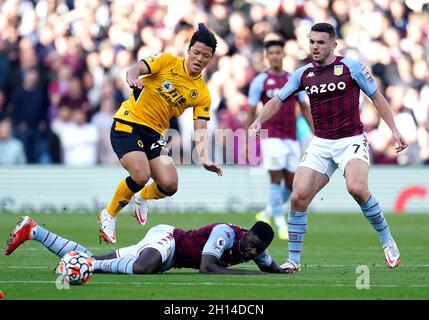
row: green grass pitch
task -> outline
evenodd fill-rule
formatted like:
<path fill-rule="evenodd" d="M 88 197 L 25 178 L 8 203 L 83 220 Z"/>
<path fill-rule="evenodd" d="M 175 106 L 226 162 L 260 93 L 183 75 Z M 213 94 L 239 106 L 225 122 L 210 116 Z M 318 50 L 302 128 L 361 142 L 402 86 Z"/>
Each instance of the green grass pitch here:
<path fill-rule="evenodd" d="M 299 299 L 351 299 L 355 300 L 380 299 L 429 299 L 429 262 L 428 258 L 429 238 L 428 233 L 429 215 L 408 214 L 400 215 L 386 214 L 392 232 L 398 244 L 402 256 L 401 266 L 391 270 L 385 266 L 383 253 L 376 234 L 361 214 L 325 214 L 315 213 L 309 215 L 309 227 L 305 238 L 302 259 L 303 267 L 301 273 L 290 275 L 234 276 L 218 275 L 200 275 L 196 269 L 174 269 L 162 274 L 142 276 L 95 274 L 88 283 L 82 286 L 73 286 L 68 289 L 57 289 L 55 282 L 57 276 L 53 271 L 59 259 L 36 242 L 28 241 L 10 256 L 0 255 L 0 288 L 5 294 L 5 300 L 27 299 L 48 300 L 52 299 L 69 300 L 103 299 L 126 300 L 177 300 L 223 300 L 238 299 L 242 300 Z M 95 253 L 105 253 L 117 248 L 136 243 L 150 227 L 160 223 L 165 223 L 186 229 L 194 228 L 214 222 L 225 221 L 248 227 L 254 223 L 254 214 L 162 214 L 152 213 L 147 227 L 139 227 L 128 214 L 122 214 L 118 220 L 118 245 L 110 246 L 98 243 L 97 214 L 41 214 L 32 216 L 40 224 L 60 235 L 81 243 Z M 3 244 L 20 217 L 15 214 L 0 213 L 0 239 Z M 283 263 L 287 255 L 287 241 L 275 239 L 269 249 L 270 253 L 279 264 Z M 369 289 L 356 289 L 356 281 L 359 276 L 355 268 L 360 265 L 366 265 L 369 270 Z M 256 267 L 252 262 L 237 267 L 251 269 Z"/>

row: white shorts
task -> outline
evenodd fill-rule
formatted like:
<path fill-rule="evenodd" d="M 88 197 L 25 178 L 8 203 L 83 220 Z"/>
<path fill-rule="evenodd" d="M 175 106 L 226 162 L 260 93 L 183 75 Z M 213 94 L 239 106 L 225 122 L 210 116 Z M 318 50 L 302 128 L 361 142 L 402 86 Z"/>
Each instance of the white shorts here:
<path fill-rule="evenodd" d="M 173 264 L 173 258 L 175 250 L 175 240 L 173 236 L 173 231 L 175 227 L 169 225 L 161 224 L 150 228 L 145 236 L 141 241 L 134 245 L 116 250 L 117 257 L 129 256 L 130 255 L 137 258 L 143 249 L 148 248 L 154 248 L 161 254 L 162 260 L 160 271 L 161 272 L 165 271 L 171 268 Z"/>
<path fill-rule="evenodd" d="M 299 165 L 300 166 L 308 167 L 314 170 L 331 177 L 335 170 L 339 167 L 343 175 L 347 163 L 352 159 L 360 159 L 366 162 L 370 167 L 370 157 L 368 141 L 365 133 L 360 135 L 334 140 L 324 139 L 314 136 L 309 146 L 302 156 Z"/>
<path fill-rule="evenodd" d="M 263 161 L 263 166 L 266 170 L 270 171 L 274 171 L 281 170 L 285 169 L 290 172 L 295 172 L 297 168 L 301 154 L 301 150 L 299 142 L 295 140 L 289 139 L 272 138 L 269 138 L 261 140 L 262 155 Z"/>

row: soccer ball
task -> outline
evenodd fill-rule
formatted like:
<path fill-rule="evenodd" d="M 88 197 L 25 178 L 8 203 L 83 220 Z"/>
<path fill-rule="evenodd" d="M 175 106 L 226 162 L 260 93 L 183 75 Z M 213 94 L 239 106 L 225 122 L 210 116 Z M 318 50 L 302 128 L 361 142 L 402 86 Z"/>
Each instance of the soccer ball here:
<path fill-rule="evenodd" d="M 86 254 L 82 252 L 76 251 L 71 251 L 63 256 L 57 268 L 57 272 L 63 276 L 65 282 L 74 285 L 79 285 L 84 284 L 89 281 L 92 275 L 94 262 L 94 258 L 90 257 Z"/>

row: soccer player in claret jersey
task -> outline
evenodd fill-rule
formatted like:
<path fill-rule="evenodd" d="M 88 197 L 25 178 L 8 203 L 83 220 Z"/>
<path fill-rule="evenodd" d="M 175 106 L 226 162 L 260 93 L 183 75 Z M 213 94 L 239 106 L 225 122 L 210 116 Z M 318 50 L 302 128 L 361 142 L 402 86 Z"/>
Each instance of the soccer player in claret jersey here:
<path fill-rule="evenodd" d="M 102 255 L 95 255 L 78 243 L 64 238 L 40 226 L 30 216 L 24 216 L 9 236 L 5 250 L 5 255 L 11 255 L 24 241 L 33 240 L 39 242 L 46 248 L 61 258 L 70 251 L 80 251 L 95 259 L 94 272 L 103 273 L 128 274 L 150 274 L 164 272 L 172 268 L 190 268 L 197 269 L 201 273 L 208 273 L 246 275 L 268 273 L 284 273 L 289 271 L 280 268 L 266 251 L 275 235 L 270 225 L 260 221 L 256 223 L 248 230 L 229 223 L 214 223 L 195 230 L 187 231 L 168 225 L 161 224 L 151 228 L 140 242 L 134 245 L 118 249 L 113 252 Z M 253 260 L 261 271 L 255 270 L 229 269 L 227 267 Z"/>
<path fill-rule="evenodd" d="M 189 45 L 187 59 L 167 53 L 155 53 L 141 60 L 127 71 L 126 80 L 133 90 L 128 100 L 124 101 L 115 115 L 111 131 L 111 144 L 123 167 L 129 172 L 129 176 L 120 182 L 109 204 L 99 215 L 100 232 L 107 244 L 116 243 L 116 218 L 120 211 L 124 207 L 133 199 L 135 203 L 134 216 L 137 222 L 143 225 L 147 222 L 148 205 L 147 200 L 164 198 L 172 195 L 178 190 L 178 176 L 174 163 L 169 155 L 163 135 L 168 128 L 170 119 L 180 116 L 188 108 L 193 108 L 194 129 L 197 152 L 205 169 L 222 175 L 222 169 L 208 158 L 208 139 L 207 122 L 210 118 L 210 109 L 211 101 L 210 94 L 202 74 L 203 69 L 209 64 L 215 52 L 217 41 L 214 35 L 204 24 L 200 23 L 197 30 L 193 35 Z M 155 180 L 150 185 L 144 186 L 151 177 Z"/>
<path fill-rule="evenodd" d="M 265 209 L 256 215 L 256 219 L 270 224 L 272 220 L 277 228 L 277 234 L 279 238 L 284 240 L 288 239 L 288 231 L 284 213 L 283 204 L 288 201 L 291 193 L 293 178 L 298 165 L 301 154 L 301 148 L 297 140 L 296 125 L 296 106 L 298 102 L 304 117 L 311 127 L 312 125 L 311 115 L 309 107 L 305 101 L 305 92 L 300 92 L 286 100 L 278 114 L 264 124 L 263 128 L 268 130 L 268 138 L 261 140 L 263 166 L 270 174 L 269 203 Z M 265 103 L 274 96 L 277 92 L 288 81 L 289 73 L 283 70 L 284 46 L 284 41 L 280 35 L 269 33 L 264 40 L 264 51 L 270 67 L 256 76 L 250 84 L 248 101 L 250 106 L 245 125 L 246 131 L 256 117 L 256 108 L 259 102 Z"/>
<path fill-rule="evenodd" d="M 398 153 L 408 146 L 397 128 L 387 102 L 378 89 L 373 77 L 363 64 L 358 61 L 345 57 L 335 55 L 336 37 L 333 26 L 327 23 L 317 23 L 310 29 L 310 50 L 313 61 L 292 73 L 287 83 L 272 99 L 267 102 L 262 111 L 249 129 L 249 136 L 259 139 L 261 125 L 276 114 L 285 100 L 291 95 L 304 89 L 309 96 L 314 128 L 314 136 L 308 148 L 303 155 L 294 179 L 291 200 L 291 206 L 288 217 L 289 239 L 289 258 L 281 267 L 295 272 L 300 270 L 301 252 L 304 236 L 307 229 L 307 208 L 314 197 L 328 182 L 331 175 L 339 167 L 346 181 L 347 190 L 359 205 L 365 217 L 377 232 L 384 251 L 386 265 L 391 268 L 396 267 L 400 262 L 400 253 L 390 231 L 379 202 L 368 190 L 368 173 L 370 165 L 368 143 L 359 114 L 359 95 L 361 90 L 372 100 L 377 111 L 392 131 L 392 137 Z"/>

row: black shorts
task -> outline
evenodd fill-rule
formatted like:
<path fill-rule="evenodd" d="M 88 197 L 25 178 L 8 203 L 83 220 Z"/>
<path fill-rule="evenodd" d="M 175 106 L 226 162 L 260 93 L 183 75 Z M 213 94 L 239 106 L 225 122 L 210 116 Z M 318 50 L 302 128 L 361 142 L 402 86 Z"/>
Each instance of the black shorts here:
<path fill-rule="evenodd" d="M 111 130 L 110 138 L 113 149 L 120 160 L 125 154 L 134 151 L 141 151 L 146 153 L 148 160 L 151 160 L 160 156 L 161 155 L 166 155 L 171 156 L 170 152 L 168 151 L 167 144 L 162 135 L 149 127 L 117 119 L 114 119 Z"/>

